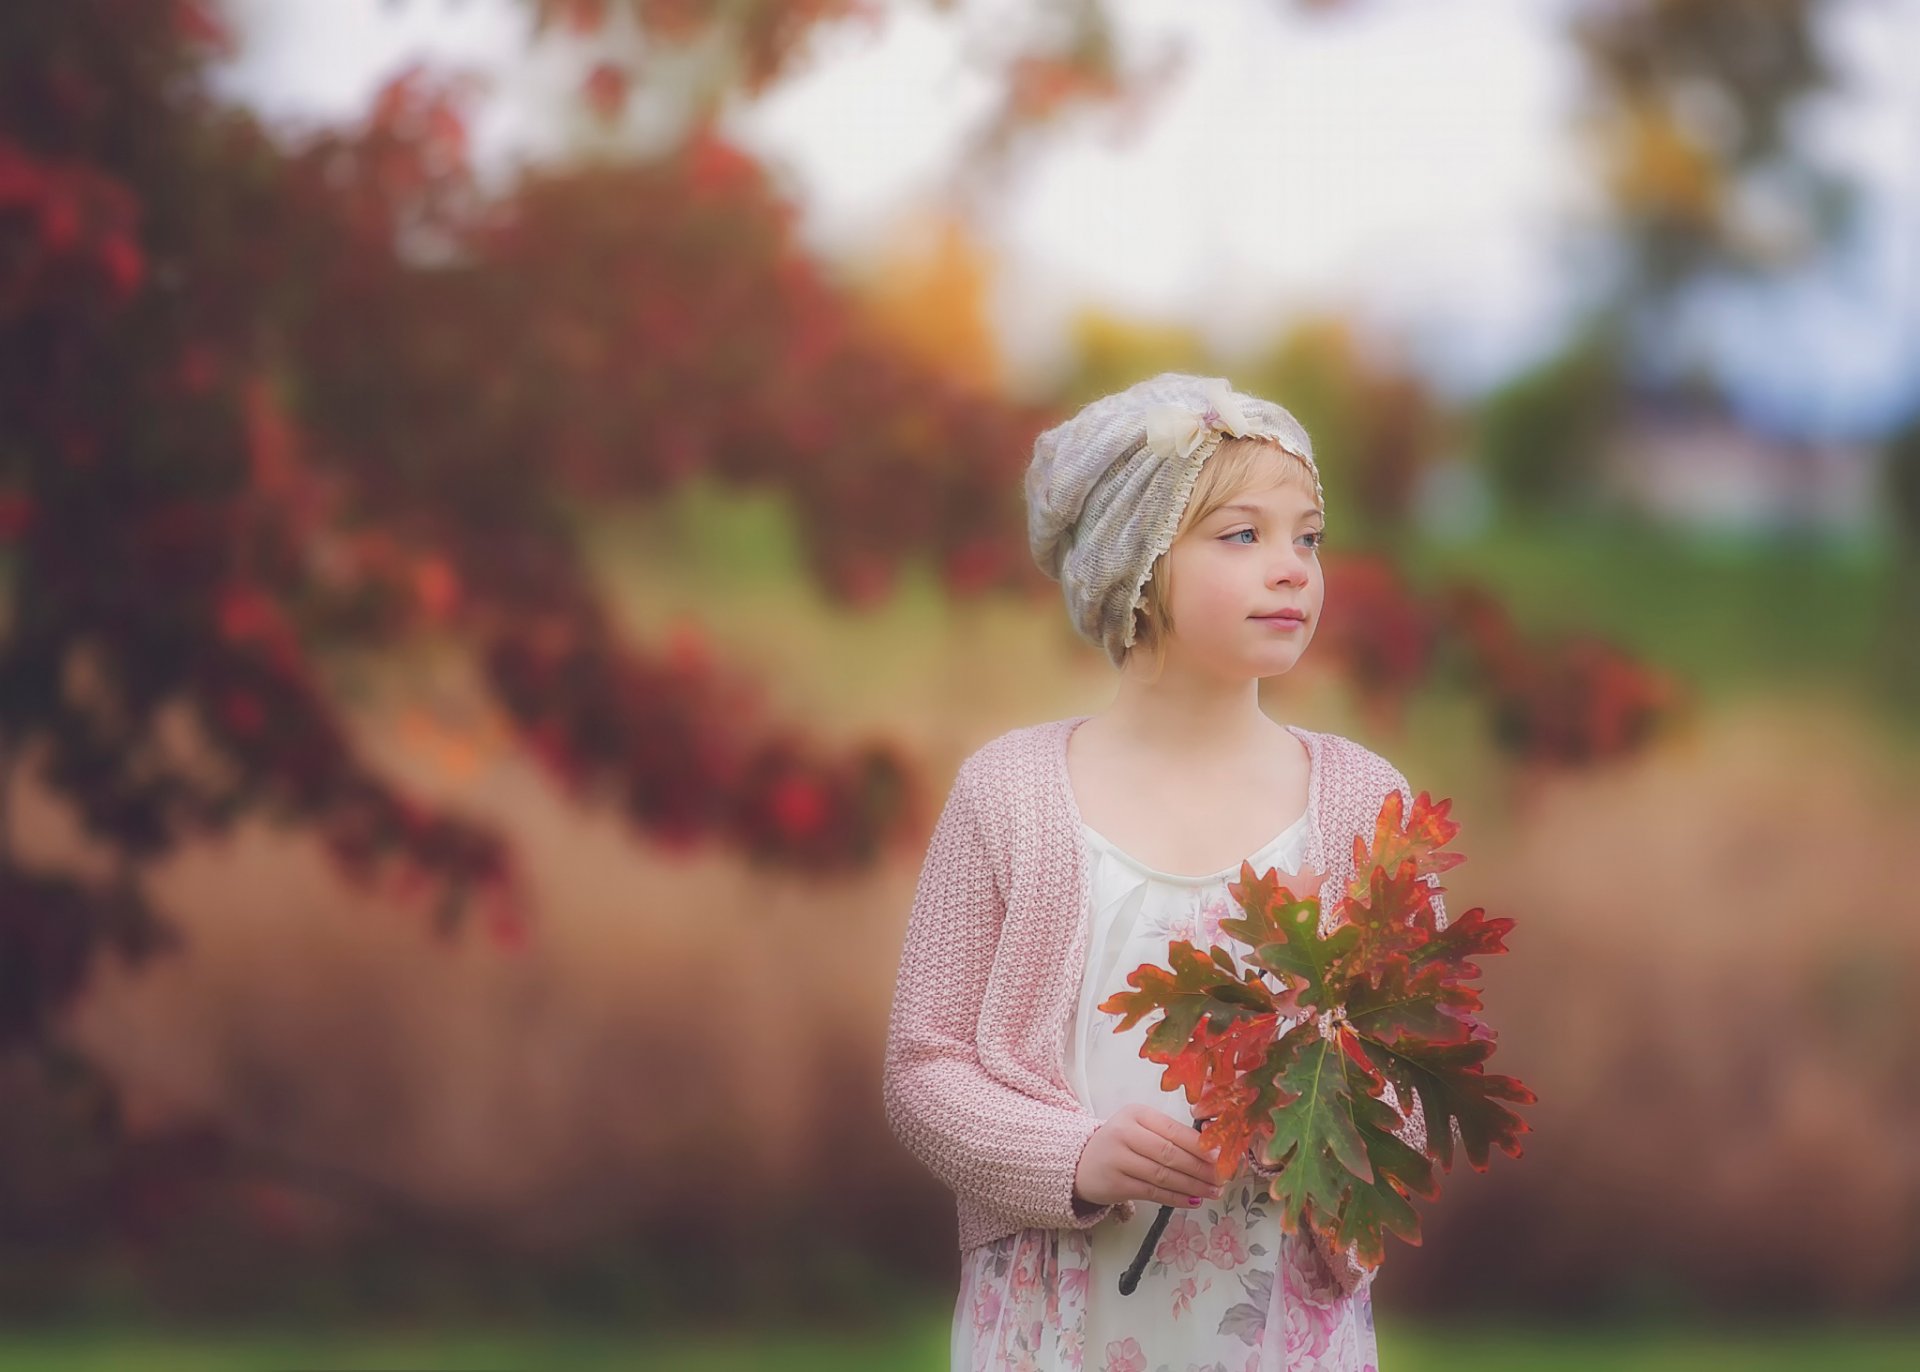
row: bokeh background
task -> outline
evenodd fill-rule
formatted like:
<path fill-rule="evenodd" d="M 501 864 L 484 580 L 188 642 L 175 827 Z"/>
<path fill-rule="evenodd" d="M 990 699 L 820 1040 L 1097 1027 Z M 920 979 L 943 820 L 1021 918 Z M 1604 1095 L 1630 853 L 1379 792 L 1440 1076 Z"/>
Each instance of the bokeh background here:
<path fill-rule="evenodd" d="M 951 1200 L 887 1133 L 878 1069 L 900 938 L 931 823 L 961 757 L 1008 727 L 1100 709 L 1114 680 L 1027 558 L 1019 481 L 1034 433 L 1097 394 L 1169 366 L 1215 374 L 1290 406 L 1317 438 L 1329 505 L 1327 618 L 1301 668 L 1262 687 L 1274 718 L 1347 734 L 1382 752 L 1463 823 L 1448 902 L 1518 921 L 1485 980 L 1501 1067 L 1538 1091 L 1525 1158 L 1449 1173 L 1418 1248 L 1394 1243 L 1374 1291 L 1386 1367 L 1913 1367 L 1920 1351 L 1920 909 L 1911 872 L 1920 705 L 1920 4 L 1902 0 L 128 0 L 12 0 L 0 9 L 0 1365 L 941 1368 L 957 1269 Z"/>

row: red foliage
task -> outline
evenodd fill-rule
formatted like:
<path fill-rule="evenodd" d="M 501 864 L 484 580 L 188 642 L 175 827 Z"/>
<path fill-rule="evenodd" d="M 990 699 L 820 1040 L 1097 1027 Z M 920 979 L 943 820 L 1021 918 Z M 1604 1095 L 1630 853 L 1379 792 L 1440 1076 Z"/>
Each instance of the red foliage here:
<path fill-rule="evenodd" d="M 229 56 L 236 50 L 231 32 L 225 23 L 205 0 L 173 0 L 175 27 L 180 37 L 190 43 L 199 45 L 219 55 Z"/>
<path fill-rule="evenodd" d="M 33 517 L 33 503 L 30 497 L 15 493 L 0 493 L 0 542 L 11 542 L 21 537 L 29 527 Z"/>
<path fill-rule="evenodd" d="M 590 34 L 602 28 L 607 20 L 608 0 L 560 0 L 559 12 L 566 27 L 577 34 Z"/>
<path fill-rule="evenodd" d="M 88 164 L 36 157 L 0 127 L 0 242 L 7 249 L 0 257 L 0 325 L 19 322 L 49 304 L 92 310 L 124 304 L 145 280 L 146 256 L 137 238 L 140 204 L 127 183 Z"/>
<path fill-rule="evenodd" d="M 577 549 L 571 512 L 593 500 L 644 500 L 698 472 L 783 490 L 808 518 L 809 553 L 831 585 L 856 600 L 885 588 L 906 556 L 964 548 L 970 586 L 1015 576 L 1018 527 L 1004 516 L 1035 414 L 1001 406 L 897 356 L 794 241 L 792 212 L 750 159 L 708 127 L 659 164 L 550 172 L 490 200 L 472 179 L 462 82 L 408 69 L 379 90 L 362 124 L 278 148 L 247 116 L 215 106 L 195 77 L 215 30 L 201 6 L 130 7 L 82 0 L 0 14 L 0 403 L 10 443 L 0 454 L 0 529 L 22 597 L 0 657 L 0 767 L 35 742 L 93 838 L 139 866 L 264 808 L 311 828 L 351 880 L 441 897 L 446 921 L 468 912 L 505 948 L 525 941 L 532 910 L 503 835 L 460 816 L 431 814 L 356 752 L 314 666 L 322 650 L 372 650 L 428 629 L 472 645 L 519 739 L 582 801 L 610 801 L 664 843 L 731 843 L 757 860 L 822 874 L 868 863 L 914 823 L 910 761 L 885 743 L 821 746 L 767 720 L 757 687 L 726 672 L 693 624 L 652 646 L 615 632 Z M 155 773 L 149 740 L 169 704 L 189 705 L 221 767 Z M 48 969 L 20 999 L 29 1037 L 81 982 L 44 957 L 12 966 Z M 76 650 L 97 658 L 99 698 L 73 700 L 60 683 Z M 745 24 L 789 44 L 808 16 L 759 6 Z M 105 944 L 104 915 L 71 923 L 81 964 Z M 122 912 L 122 896 L 74 885 L 77 908 Z M 653 23 L 692 22 L 697 11 L 652 10 Z M 159 928 L 156 912 L 114 918 Z"/>
<path fill-rule="evenodd" d="M 1487 697 L 1496 744 L 1525 763 L 1563 766 L 1593 764 L 1643 747 L 1667 719 L 1685 706 L 1684 694 L 1672 679 L 1591 635 L 1544 641 L 1528 639 L 1487 591 L 1460 581 L 1431 596 L 1423 598 L 1408 585 L 1399 570 L 1379 555 L 1349 555 L 1327 558 L 1328 605 L 1316 645 L 1333 656 L 1376 714 L 1395 716 L 1410 693 L 1450 661 L 1464 665 L 1466 683 Z"/>
<path fill-rule="evenodd" d="M 1450 627 L 1467 654 L 1474 682 L 1491 698 L 1495 739 L 1511 752 L 1530 761 L 1559 765 L 1588 765 L 1625 755 L 1646 744 L 1665 721 L 1687 707 L 1686 696 L 1677 682 L 1593 635 L 1573 635 L 1545 644 L 1526 644 L 1504 610 L 1481 588 L 1456 583 L 1437 598 L 1435 618 Z"/>
<path fill-rule="evenodd" d="M 1392 564 L 1377 555 L 1329 555 L 1325 560 L 1329 602 L 1316 646 L 1330 647 L 1360 691 L 1396 701 L 1426 676 L 1433 663 L 1439 625 Z"/>
<path fill-rule="evenodd" d="M 583 85 L 583 91 L 591 108 L 602 119 L 610 122 L 617 119 L 625 109 L 628 97 L 630 77 L 625 68 L 616 63 L 602 62 L 596 64 L 588 74 Z"/>

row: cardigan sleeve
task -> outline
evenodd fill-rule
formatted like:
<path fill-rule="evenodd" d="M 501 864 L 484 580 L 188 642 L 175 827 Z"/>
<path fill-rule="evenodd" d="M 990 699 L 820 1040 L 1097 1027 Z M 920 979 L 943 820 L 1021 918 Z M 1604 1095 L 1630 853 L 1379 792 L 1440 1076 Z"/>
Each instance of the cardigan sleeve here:
<path fill-rule="evenodd" d="M 1401 1115 L 1402 1125 L 1394 1131 L 1396 1137 L 1421 1152 L 1426 1152 L 1427 1137 L 1424 1114 L 1417 1090 L 1411 1093 L 1411 1102 L 1404 1110 L 1400 1105 L 1392 1081 L 1383 1083 L 1383 1099 Z M 1327 1256 L 1344 1290 L 1351 1291 L 1371 1283 L 1371 1272 L 1359 1263 L 1351 1246 L 1337 1253 L 1327 1250 Z M 1448 918 L 1436 873 L 1423 878 L 1435 889 L 1430 901 L 1438 928 L 1445 929 Z M 1389 781 L 1401 794 L 1404 814 L 1410 812 L 1414 797 L 1405 776 L 1396 769 L 1389 768 Z M 1454 1126 L 1457 1137 L 1457 1122 Z"/>
<path fill-rule="evenodd" d="M 1424 1114 L 1417 1091 L 1411 1093 L 1411 1103 L 1401 1110 L 1392 1083 L 1387 1082 L 1383 1098 L 1402 1114 L 1403 1126 L 1394 1132 L 1403 1141 L 1422 1152 L 1426 1151 L 1427 1139 Z M 1437 873 L 1422 878 L 1435 888 L 1430 900 L 1437 928 L 1445 929 L 1448 919 Z M 1403 814 L 1409 813 L 1414 800 L 1406 777 L 1396 769 L 1390 769 L 1390 781 L 1399 790 L 1403 804 Z"/>
<path fill-rule="evenodd" d="M 971 768 L 964 763 L 933 831 L 910 911 L 891 1013 L 883 1067 L 883 1096 L 889 1126 L 905 1147 L 956 1195 L 988 1206 L 1028 1225 L 1056 1228 L 1090 1228 L 1116 1207 L 1078 1202 L 1072 1189 L 1080 1155 L 1102 1121 L 1095 1115 L 1031 1097 L 987 1072 L 978 1055 L 976 1031 L 1005 909 L 979 821 Z"/>

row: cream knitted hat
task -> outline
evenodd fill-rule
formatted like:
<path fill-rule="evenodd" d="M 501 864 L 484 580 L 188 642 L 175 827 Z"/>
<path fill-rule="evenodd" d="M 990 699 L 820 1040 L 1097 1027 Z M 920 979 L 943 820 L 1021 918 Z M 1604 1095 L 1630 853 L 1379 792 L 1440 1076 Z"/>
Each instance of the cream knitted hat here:
<path fill-rule="evenodd" d="M 1272 402 L 1234 392 L 1226 379 L 1165 372 L 1093 401 L 1070 418 L 1038 435 L 1025 479 L 1030 550 L 1040 570 L 1061 583 L 1071 621 L 1081 637 L 1104 649 L 1117 668 L 1135 639 L 1136 618 L 1154 562 L 1171 544 L 1201 468 L 1225 435 L 1268 437 L 1306 461 L 1314 476 L 1316 496 L 1325 504 L 1308 434 L 1291 413 Z"/>

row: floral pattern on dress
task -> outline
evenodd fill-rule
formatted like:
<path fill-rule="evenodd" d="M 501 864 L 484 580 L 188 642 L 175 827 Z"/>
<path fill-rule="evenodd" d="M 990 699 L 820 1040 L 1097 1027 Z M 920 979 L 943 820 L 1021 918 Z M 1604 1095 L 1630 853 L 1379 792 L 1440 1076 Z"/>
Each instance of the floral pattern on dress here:
<path fill-rule="evenodd" d="M 1078 1372 L 1084 1367 L 1084 1316 L 1089 1287 L 1091 1244 L 1085 1231 L 1028 1228 L 974 1249 L 965 1267 L 955 1315 L 954 1372 L 987 1372 L 1068 1369 Z"/>
<path fill-rule="evenodd" d="M 1093 1264 L 1092 1231 L 1028 1228 L 981 1246 L 967 1256 L 955 1318 L 953 1372 L 1181 1372 L 1378 1372 L 1369 1283 L 1346 1295 L 1320 1247 L 1279 1232 L 1269 1221 L 1272 1204 L 1262 1188 L 1245 1183 L 1229 1187 L 1220 1204 L 1172 1215 L 1143 1272 L 1141 1288 L 1124 1300 L 1147 1300 L 1154 1276 L 1166 1279 L 1168 1317 L 1176 1324 L 1194 1315 L 1195 1303 L 1225 1280 L 1228 1303 L 1209 1331 L 1246 1350 L 1245 1359 L 1154 1363 L 1139 1335 L 1107 1339 L 1086 1358 L 1085 1324 Z M 1278 1235 L 1277 1254 L 1261 1240 Z"/>
<path fill-rule="evenodd" d="M 1215 946 L 1225 949 L 1241 962 L 1251 950 L 1251 946 L 1221 929 L 1222 921 L 1241 917 L 1244 913 L 1231 898 L 1222 881 L 1186 908 L 1148 915 L 1141 926 L 1167 942 L 1185 940 L 1202 949 Z"/>

